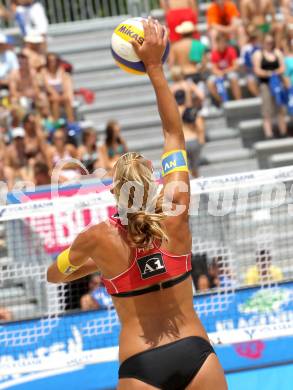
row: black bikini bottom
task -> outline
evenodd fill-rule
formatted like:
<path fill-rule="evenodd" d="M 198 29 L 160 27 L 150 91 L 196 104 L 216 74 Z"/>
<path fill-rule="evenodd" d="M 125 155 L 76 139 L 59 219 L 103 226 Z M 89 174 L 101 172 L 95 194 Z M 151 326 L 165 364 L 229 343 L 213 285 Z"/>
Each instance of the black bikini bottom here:
<path fill-rule="evenodd" d="M 139 353 L 129 358 L 122 363 L 119 369 L 119 378 L 131 378 L 136 379 L 162 390 L 184 390 L 197 374 L 207 358 L 211 353 L 215 353 L 213 348 L 210 343 L 201 337 L 191 336 L 156 348 Z"/>

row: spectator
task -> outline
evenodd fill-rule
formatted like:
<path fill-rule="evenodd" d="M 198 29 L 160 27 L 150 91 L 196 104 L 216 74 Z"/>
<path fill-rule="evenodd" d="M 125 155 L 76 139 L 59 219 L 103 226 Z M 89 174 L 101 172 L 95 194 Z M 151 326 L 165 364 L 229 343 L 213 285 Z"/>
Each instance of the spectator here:
<path fill-rule="evenodd" d="M 25 181 L 30 179 L 28 160 L 26 153 L 25 146 L 24 138 L 25 136 L 25 132 L 23 128 L 19 127 L 15 128 L 11 131 L 12 143 L 8 147 L 6 157 L 6 164 L 14 173 L 15 180 L 16 179 Z"/>
<path fill-rule="evenodd" d="M 208 270 L 208 276 L 209 274 L 211 288 L 221 287 L 223 288 L 227 288 L 231 287 L 235 285 L 229 264 L 228 259 L 224 259 L 222 256 L 218 256 L 213 258 L 212 263 L 209 265 Z"/>
<path fill-rule="evenodd" d="M 169 35 L 171 43 L 175 42 L 181 39 L 180 33 L 176 32 L 176 27 L 186 21 L 191 21 L 195 26 L 197 23 L 197 6 L 195 0 L 160 0 L 161 7 L 165 12 L 166 22 L 169 29 Z M 199 36 L 194 31 L 194 36 L 197 37 Z"/>
<path fill-rule="evenodd" d="M 292 87 L 293 87 L 293 39 L 290 37 L 288 37 L 286 46 L 284 49 L 284 53 L 285 59 L 284 57 L 285 65 L 285 74 L 286 86 L 287 88 Z"/>
<path fill-rule="evenodd" d="M 273 135 L 272 117 L 277 111 L 279 131 L 282 136 L 287 135 L 287 128 L 285 116 L 286 112 L 284 107 L 281 105 L 277 105 L 270 89 L 270 80 L 273 75 L 283 76 L 285 69 L 283 55 L 280 50 L 276 48 L 273 36 L 269 34 L 267 34 L 264 39 L 263 49 L 255 53 L 253 57 L 253 63 L 254 71 L 259 80 L 260 86 L 260 91 L 262 99 L 262 111 L 264 134 L 267 139 L 271 139 Z"/>
<path fill-rule="evenodd" d="M 80 176 L 80 172 L 76 164 L 72 159 L 77 159 L 77 151 L 75 147 L 71 144 L 67 143 L 67 135 L 63 129 L 57 129 L 53 135 L 53 142 L 52 146 L 48 148 L 47 157 L 47 161 L 49 169 L 52 170 L 57 164 L 61 165 L 58 172 L 59 174 L 59 179 L 62 181 L 78 178 Z"/>
<path fill-rule="evenodd" d="M 96 310 L 101 309 L 105 309 L 112 305 L 111 296 L 107 292 L 105 288 L 102 284 L 100 274 L 94 274 L 90 276 L 89 287 L 89 292 L 81 297 L 80 302 L 80 306 L 83 311 Z"/>
<path fill-rule="evenodd" d="M 203 75 L 206 71 L 207 63 L 207 56 L 206 51 L 207 49 L 203 43 L 199 40 L 193 37 L 193 33 L 195 30 L 195 25 L 191 22 L 184 22 L 176 28 L 176 31 L 180 32 L 183 38 L 172 45 L 170 53 L 169 62 L 170 67 L 177 66 L 181 68 L 185 78 L 192 79 L 196 84 L 204 79 Z"/>
<path fill-rule="evenodd" d="M 21 105 L 24 109 L 31 110 L 35 104 L 37 105 L 41 97 L 39 88 L 36 77 L 36 73 L 34 69 L 30 67 L 28 59 L 24 54 L 19 54 L 18 57 L 19 65 L 19 69 L 15 70 L 11 73 L 9 83 L 9 87 L 11 102 L 15 104 Z"/>
<path fill-rule="evenodd" d="M 36 162 L 34 165 L 33 172 L 34 178 L 34 182 L 36 186 L 50 185 L 51 183 L 51 178 L 49 168 L 47 164 L 43 162 Z"/>
<path fill-rule="evenodd" d="M 37 35 L 41 35 L 46 38 L 48 30 L 48 20 L 43 5 L 39 1 L 31 0 L 13 0 L 12 3 L 11 8 L 14 13 L 16 21 L 18 25 L 23 36 L 34 34 Z"/>
<path fill-rule="evenodd" d="M 214 98 L 218 104 L 221 104 L 224 98 L 224 97 L 220 95 L 218 86 L 218 81 L 221 81 L 222 85 L 224 80 L 229 80 L 233 97 L 236 99 L 241 99 L 241 91 L 238 80 L 238 75 L 237 71 L 239 66 L 238 64 L 237 53 L 234 47 L 230 46 L 227 38 L 225 34 L 221 34 L 217 36 L 216 42 L 217 44 L 216 48 L 212 50 L 211 54 L 212 70 L 212 74 L 208 80 L 208 87 L 211 94 Z"/>
<path fill-rule="evenodd" d="M 268 33 L 275 33 L 279 45 L 280 41 L 282 32 L 282 25 L 276 21 L 276 11 L 275 6 L 273 0 L 263 0 L 259 1 L 251 0 L 243 0 L 240 2 L 241 16 L 244 24 L 246 28 L 252 27 L 258 30 L 263 36 Z"/>
<path fill-rule="evenodd" d="M 283 280 L 283 275 L 281 269 L 276 266 L 272 264 L 272 260 L 271 255 L 269 250 L 261 250 L 257 252 L 256 265 L 249 268 L 246 274 L 245 279 L 245 284 L 249 285 L 253 285 L 262 283 L 275 282 L 279 282 Z"/>
<path fill-rule="evenodd" d="M 0 321 L 12 321 L 13 317 L 11 312 L 7 309 L 3 307 L 0 307 Z"/>
<path fill-rule="evenodd" d="M 112 170 L 112 169 L 119 158 L 128 151 L 126 143 L 124 139 L 121 134 L 121 130 L 119 124 L 115 121 L 109 121 L 106 127 L 106 136 L 105 143 L 101 146 L 100 150 L 101 156 L 101 160 L 103 163 L 105 169 Z"/>
<path fill-rule="evenodd" d="M 15 54 L 12 49 L 13 47 L 13 43 L 12 39 L 0 33 L 0 89 L 4 89 L 8 90 L 9 86 L 9 79 L 12 71 L 18 70 L 19 66 L 17 58 Z"/>
<path fill-rule="evenodd" d="M 44 66 L 45 68 L 46 62 L 46 56 L 44 55 L 42 46 L 45 41 L 43 36 L 39 35 L 28 35 L 24 37 L 24 47 L 22 51 L 23 54 L 26 55 L 29 61 L 30 67 L 35 70 L 35 72 L 39 73 Z"/>
<path fill-rule="evenodd" d="M 73 85 L 71 77 L 67 72 L 65 72 L 61 65 L 60 58 L 56 54 L 50 53 L 47 56 L 46 66 L 42 72 L 44 84 L 51 107 L 52 115 L 55 121 L 59 120 L 61 113 L 59 108 L 64 107 L 68 122 L 72 123 L 76 119 L 74 118 L 73 101 Z"/>
<path fill-rule="evenodd" d="M 200 89 L 193 83 L 189 79 L 188 81 L 184 80 L 181 68 L 175 66 L 172 70 L 172 75 L 174 82 L 172 90 L 178 105 L 183 121 L 183 128 L 186 145 L 186 147 L 188 162 L 190 172 L 193 177 L 198 177 L 198 170 L 200 154 L 202 147 L 205 142 L 205 125 L 204 120 L 201 114 L 201 108 L 204 100 L 204 96 Z"/>
<path fill-rule="evenodd" d="M 293 4 L 292 0 L 281 0 L 281 10 L 286 27 L 287 26 L 293 25 Z"/>
<path fill-rule="evenodd" d="M 217 44 L 216 39 L 219 34 L 225 34 L 229 35 L 229 37 L 237 40 L 239 46 L 241 47 L 245 44 L 246 40 L 245 30 L 244 29 L 240 17 L 240 13 L 233 1 L 229 0 L 214 0 L 209 6 L 207 10 L 207 20 L 210 38 L 211 38 L 212 48 L 214 48 Z"/>
<path fill-rule="evenodd" d="M 6 164 L 6 156 L 7 152 L 6 151 L 6 147 L 3 141 L 0 141 L 0 182 L 2 182 L 6 183 L 9 192 L 13 189 L 14 181 L 14 173 L 12 169 L 8 166 Z"/>
<path fill-rule="evenodd" d="M 47 153 L 47 144 L 45 143 L 45 139 L 41 125 L 40 120 L 36 115 L 31 113 L 26 115 L 23 121 L 23 127 L 25 131 L 25 135 L 24 139 L 26 156 L 28 160 L 32 160 L 33 162 L 38 161 L 45 161 Z"/>
<path fill-rule="evenodd" d="M 197 280 L 196 287 L 195 287 L 197 292 L 207 292 L 210 288 L 210 282 L 208 276 L 205 274 L 200 274 Z"/>
<path fill-rule="evenodd" d="M 259 34 L 256 30 L 249 28 L 248 33 L 248 43 L 243 46 L 241 50 L 241 58 L 244 65 L 245 73 L 246 75 L 247 87 L 251 95 L 255 97 L 259 95 L 259 86 L 258 79 L 254 73 L 253 64 L 253 56 L 255 52 L 261 49 L 261 46 L 259 42 Z"/>
<path fill-rule="evenodd" d="M 91 128 L 88 128 L 83 131 L 82 138 L 82 145 L 79 146 L 78 151 L 78 157 L 79 159 L 87 169 L 89 173 L 93 173 L 95 169 L 101 166 L 101 162 L 98 143 L 97 142 L 97 133 L 95 129 Z"/>
<path fill-rule="evenodd" d="M 196 288 L 198 279 L 201 274 L 208 274 L 207 260 L 207 256 L 204 252 L 204 254 L 195 254 L 193 253 L 191 258 L 192 270 L 191 274 L 194 286 L 194 288 Z"/>

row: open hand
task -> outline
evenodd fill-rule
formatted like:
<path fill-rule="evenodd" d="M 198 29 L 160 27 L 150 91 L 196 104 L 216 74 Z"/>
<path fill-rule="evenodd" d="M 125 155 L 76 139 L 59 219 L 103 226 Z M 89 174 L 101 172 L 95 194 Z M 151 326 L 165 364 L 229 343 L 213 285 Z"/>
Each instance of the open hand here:
<path fill-rule="evenodd" d="M 149 67 L 162 66 L 162 58 L 165 52 L 168 41 L 168 34 L 166 26 L 162 26 L 158 21 L 154 21 L 151 17 L 147 21 L 143 20 L 144 31 L 145 37 L 144 42 L 141 46 L 136 40 L 131 41 L 132 44 L 137 55 L 143 62 L 147 71 Z"/>

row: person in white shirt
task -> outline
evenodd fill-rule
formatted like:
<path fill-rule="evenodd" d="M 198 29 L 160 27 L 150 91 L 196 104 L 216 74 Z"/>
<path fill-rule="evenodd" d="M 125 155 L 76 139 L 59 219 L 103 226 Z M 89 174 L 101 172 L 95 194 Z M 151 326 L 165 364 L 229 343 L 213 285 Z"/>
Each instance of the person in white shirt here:
<path fill-rule="evenodd" d="M 0 89 L 8 89 L 9 79 L 12 72 L 19 69 L 18 61 L 16 55 L 12 49 L 13 47 L 13 42 L 11 38 L 4 35 L 0 33 Z"/>
<path fill-rule="evenodd" d="M 43 6 L 39 1 L 29 0 L 15 0 L 12 5 L 12 9 L 15 15 L 16 22 L 18 23 L 20 29 L 23 36 L 32 35 L 41 35 L 46 37 L 48 30 L 48 21 L 45 10 Z"/>

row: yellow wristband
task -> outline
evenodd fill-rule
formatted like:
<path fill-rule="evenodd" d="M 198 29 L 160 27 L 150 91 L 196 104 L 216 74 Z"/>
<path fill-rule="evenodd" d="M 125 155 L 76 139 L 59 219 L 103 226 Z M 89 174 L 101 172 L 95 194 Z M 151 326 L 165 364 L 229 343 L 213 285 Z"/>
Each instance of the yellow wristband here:
<path fill-rule="evenodd" d="M 186 150 L 173 150 L 162 155 L 162 173 L 163 177 L 171 173 L 176 172 L 189 172 L 188 168 L 187 159 L 187 155 Z"/>
<path fill-rule="evenodd" d="M 75 266 L 71 264 L 69 259 L 69 255 L 70 247 L 59 254 L 57 258 L 57 265 L 58 269 L 61 273 L 65 275 L 69 275 L 76 271 L 76 270 L 80 268 L 79 266 Z"/>

